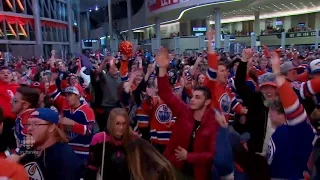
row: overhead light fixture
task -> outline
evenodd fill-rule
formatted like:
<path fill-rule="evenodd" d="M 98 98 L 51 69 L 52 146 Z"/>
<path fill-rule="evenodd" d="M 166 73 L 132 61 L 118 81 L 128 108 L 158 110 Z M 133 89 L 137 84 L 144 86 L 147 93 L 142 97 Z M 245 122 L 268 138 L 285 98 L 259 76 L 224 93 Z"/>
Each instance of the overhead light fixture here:
<path fill-rule="evenodd" d="M 92 12 L 91 8 L 90 10 L 89 8 L 89 12 Z"/>
<path fill-rule="evenodd" d="M 98 6 L 96 6 L 95 9 L 97 12 L 99 10 Z"/>
<path fill-rule="evenodd" d="M 314 7 L 316 7 L 311 1 L 310 4 Z"/>

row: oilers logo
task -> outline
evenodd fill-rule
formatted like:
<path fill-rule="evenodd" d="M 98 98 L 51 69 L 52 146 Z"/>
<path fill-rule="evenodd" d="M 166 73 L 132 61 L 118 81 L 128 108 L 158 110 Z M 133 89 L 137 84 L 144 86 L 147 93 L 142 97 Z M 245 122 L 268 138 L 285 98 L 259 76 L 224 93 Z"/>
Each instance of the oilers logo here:
<path fill-rule="evenodd" d="M 75 133 L 71 131 L 68 131 L 68 133 L 67 131 L 68 137 L 70 141 L 76 138 L 77 136 L 78 138 L 78 134 Z"/>
<path fill-rule="evenodd" d="M 44 180 L 44 178 L 40 168 L 36 162 L 29 162 L 31 163 L 26 163 L 28 164 L 24 165 L 24 167 L 29 177 L 29 179 L 36 180 Z"/>
<path fill-rule="evenodd" d="M 228 94 L 226 93 L 224 94 L 223 94 L 219 100 L 220 109 L 221 109 L 223 113 L 228 114 L 229 114 L 230 110 L 231 102 L 231 100 Z"/>
<path fill-rule="evenodd" d="M 276 148 L 272 138 L 270 138 L 270 141 L 268 143 L 268 147 L 266 157 L 267 155 L 268 164 L 270 165 L 272 163 L 275 151 L 276 151 Z"/>
<path fill-rule="evenodd" d="M 295 81 L 291 83 L 292 88 L 297 89 L 295 90 L 300 90 L 301 86 L 301 83 Z"/>
<path fill-rule="evenodd" d="M 170 108 L 166 106 L 168 105 L 165 104 L 163 104 L 159 106 L 156 111 L 155 116 L 156 114 L 156 119 L 157 119 L 159 123 L 166 123 L 170 122 L 170 121 L 172 118 L 172 113 Z"/>

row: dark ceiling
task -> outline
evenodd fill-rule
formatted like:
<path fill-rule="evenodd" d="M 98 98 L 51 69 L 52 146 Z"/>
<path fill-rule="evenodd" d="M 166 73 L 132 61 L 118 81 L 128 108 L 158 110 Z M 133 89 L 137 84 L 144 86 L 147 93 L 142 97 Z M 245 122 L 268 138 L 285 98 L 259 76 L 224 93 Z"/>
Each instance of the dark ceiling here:
<path fill-rule="evenodd" d="M 108 7 L 106 6 L 101 6 L 103 7 L 99 7 L 99 8 L 97 11 L 94 9 L 91 10 L 90 15 L 91 27 L 94 28 L 98 28 L 103 22 L 107 22 L 108 20 Z M 122 2 L 113 3 L 112 6 L 112 19 L 116 20 L 121 19 L 127 18 L 127 2 L 125 1 L 120 1 Z M 144 3 L 144 0 L 132 0 L 132 15 L 136 14 L 141 8 L 145 8 L 143 7 Z"/>

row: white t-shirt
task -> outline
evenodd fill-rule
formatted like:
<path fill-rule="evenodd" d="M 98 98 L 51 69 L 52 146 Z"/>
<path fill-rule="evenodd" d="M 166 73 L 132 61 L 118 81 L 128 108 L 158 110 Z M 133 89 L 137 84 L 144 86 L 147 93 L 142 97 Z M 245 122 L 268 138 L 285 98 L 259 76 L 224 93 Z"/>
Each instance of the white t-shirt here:
<path fill-rule="evenodd" d="M 263 146 L 262 153 L 263 154 L 265 155 L 268 149 L 268 142 L 269 142 L 272 135 L 275 131 L 276 129 L 277 128 L 273 126 L 269 115 L 268 113 L 268 118 L 267 123 L 266 132 Z"/>

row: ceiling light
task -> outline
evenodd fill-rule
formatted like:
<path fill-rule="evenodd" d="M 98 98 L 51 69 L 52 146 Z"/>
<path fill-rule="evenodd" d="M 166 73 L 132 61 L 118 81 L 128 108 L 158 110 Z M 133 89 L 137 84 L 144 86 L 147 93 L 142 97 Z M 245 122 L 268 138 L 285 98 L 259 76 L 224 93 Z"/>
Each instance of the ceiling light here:
<path fill-rule="evenodd" d="M 98 6 L 96 6 L 95 9 L 97 12 L 99 10 Z"/>
<path fill-rule="evenodd" d="M 272 4 L 274 7 L 279 9 L 281 10 L 283 9 L 279 7 L 274 4 Z"/>
<path fill-rule="evenodd" d="M 90 12 L 93 10 L 89 9 L 89 13 Z"/>
<path fill-rule="evenodd" d="M 311 1 L 310 4 L 314 7 L 316 7 Z"/>
<path fill-rule="evenodd" d="M 306 4 L 305 6 L 301 1 L 300 4 L 300 5 L 304 7 L 305 8 L 307 8 Z"/>

